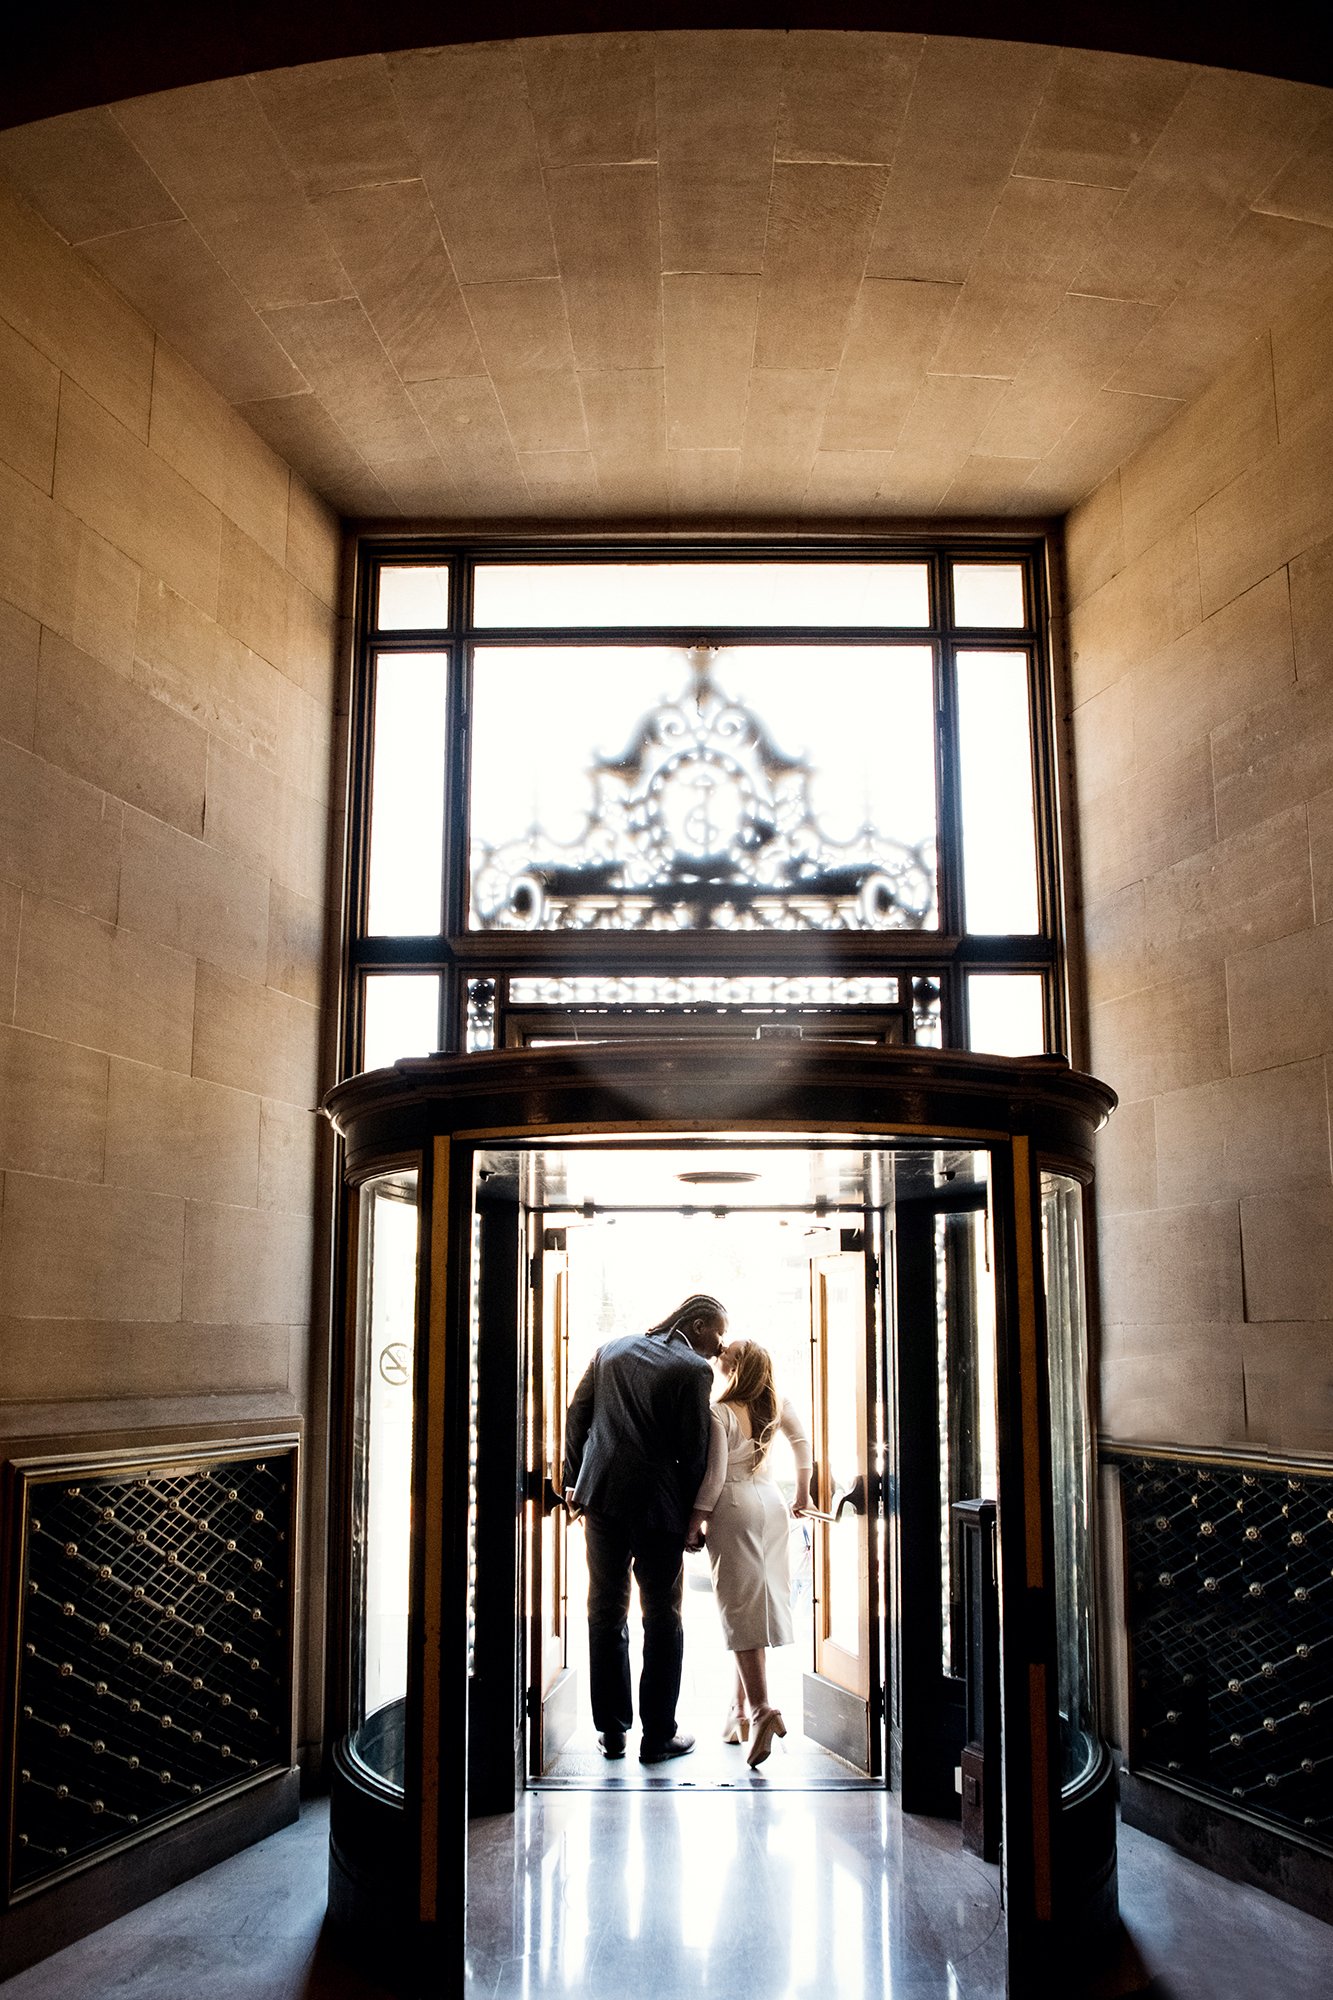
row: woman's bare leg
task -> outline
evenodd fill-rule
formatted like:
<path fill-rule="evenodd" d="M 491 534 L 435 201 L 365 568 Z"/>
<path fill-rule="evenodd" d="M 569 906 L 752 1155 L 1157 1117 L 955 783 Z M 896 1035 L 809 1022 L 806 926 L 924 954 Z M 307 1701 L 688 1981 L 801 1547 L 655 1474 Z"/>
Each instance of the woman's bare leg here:
<path fill-rule="evenodd" d="M 753 1717 L 757 1711 L 768 1706 L 768 1697 L 766 1667 L 766 1648 L 759 1647 L 736 1651 L 735 1656 L 738 1684 L 743 1693 L 749 1714 Z"/>

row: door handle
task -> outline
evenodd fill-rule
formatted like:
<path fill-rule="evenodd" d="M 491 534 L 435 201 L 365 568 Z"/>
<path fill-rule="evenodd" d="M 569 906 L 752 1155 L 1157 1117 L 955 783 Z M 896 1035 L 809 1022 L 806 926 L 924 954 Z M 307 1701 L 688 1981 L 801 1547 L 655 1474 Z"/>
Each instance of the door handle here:
<path fill-rule="evenodd" d="M 537 1504 L 543 1517 L 549 1517 L 558 1507 L 565 1505 L 563 1495 L 555 1486 L 547 1473 L 532 1468 L 527 1471 L 523 1484 L 523 1498 Z"/>
<path fill-rule="evenodd" d="M 863 1475 L 858 1475 L 851 1488 L 844 1491 L 836 1490 L 831 1511 L 825 1511 L 810 1507 L 804 1509 L 801 1518 L 818 1520 L 833 1525 L 839 1523 L 845 1510 L 850 1508 L 854 1515 L 862 1516 L 865 1511 L 865 1480 Z"/>

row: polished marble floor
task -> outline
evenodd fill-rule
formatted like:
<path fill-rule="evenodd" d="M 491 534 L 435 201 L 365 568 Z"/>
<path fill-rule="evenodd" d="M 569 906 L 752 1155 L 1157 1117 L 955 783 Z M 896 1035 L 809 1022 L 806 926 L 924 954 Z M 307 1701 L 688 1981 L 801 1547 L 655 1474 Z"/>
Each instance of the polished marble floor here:
<path fill-rule="evenodd" d="M 655 1792 L 566 1791 L 529 1794 L 517 1817 L 475 1825 L 466 2000 L 882 2000 L 1001 2000 L 1005 1985 L 997 1871 L 961 1852 L 956 1826 L 902 1818 L 890 1797 L 865 1791 L 808 1795 L 782 1790 L 719 1793 L 684 1789 Z M 286 1830 L 5 1983 L 3 2000 L 387 2000 L 387 1990 L 343 1963 L 323 1925 L 328 1806 L 315 1802 Z M 1162 2000 L 1333 2000 L 1333 1928 L 1196 1867 L 1141 1833 L 1121 1831 L 1121 1886 L 1130 1978 L 1120 1987 Z"/>

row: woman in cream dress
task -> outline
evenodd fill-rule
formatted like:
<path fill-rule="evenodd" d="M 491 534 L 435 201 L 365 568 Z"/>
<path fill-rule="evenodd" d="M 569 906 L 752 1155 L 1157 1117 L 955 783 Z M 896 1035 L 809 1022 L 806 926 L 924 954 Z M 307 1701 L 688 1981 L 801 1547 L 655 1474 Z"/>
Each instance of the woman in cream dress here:
<path fill-rule="evenodd" d="M 799 1516 L 808 1507 L 812 1458 L 808 1437 L 791 1404 L 777 1396 L 770 1355 L 755 1342 L 737 1339 L 722 1350 L 717 1362 L 725 1385 L 713 1406 L 708 1468 L 696 1498 L 689 1540 L 705 1539 L 725 1643 L 736 1658 L 736 1690 L 723 1733 L 729 1743 L 750 1742 L 746 1760 L 753 1768 L 769 1757 L 773 1736 L 787 1734 L 782 1716 L 768 1701 L 766 1649 L 793 1642 L 788 1554 L 790 1516 Z M 790 1512 L 772 1476 L 769 1447 L 780 1429 L 793 1449 L 797 1488 Z"/>

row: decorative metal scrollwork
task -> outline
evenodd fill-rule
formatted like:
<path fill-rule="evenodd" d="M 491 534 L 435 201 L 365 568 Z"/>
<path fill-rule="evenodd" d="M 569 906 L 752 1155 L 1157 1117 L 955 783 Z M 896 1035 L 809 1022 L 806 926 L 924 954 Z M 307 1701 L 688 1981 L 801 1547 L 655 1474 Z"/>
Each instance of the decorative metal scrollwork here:
<path fill-rule="evenodd" d="M 1302 1467 L 1274 1468 L 1128 1456 L 1119 1463 L 1130 1569 L 1129 1618 L 1133 1683 L 1133 1767 L 1191 1785 L 1226 1807 L 1257 1815 L 1333 1851 L 1333 1478 Z"/>
<path fill-rule="evenodd" d="M 479 1052 L 495 1047 L 495 1025 L 496 989 L 494 980 L 481 978 L 468 981 L 466 1008 L 466 1047 L 469 1052 Z"/>
<path fill-rule="evenodd" d="M 753 930 L 921 929 L 935 920 L 934 842 L 908 845 L 865 823 L 849 840 L 835 840 L 822 828 L 810 796 L 811 766 L 780 751 L 755 712 L 730 697 L 717 682 L 709 648 L 691 653 L 693 684 L 683 695 L 646 714 L 620 758 L 595 760 L 588 774 L 594 796 L 581 835 L 567 846 L 545 842 L 540 830 L 497 846 L 480 844 L 473 870 L 472 921 L 482 929 Z"/>

